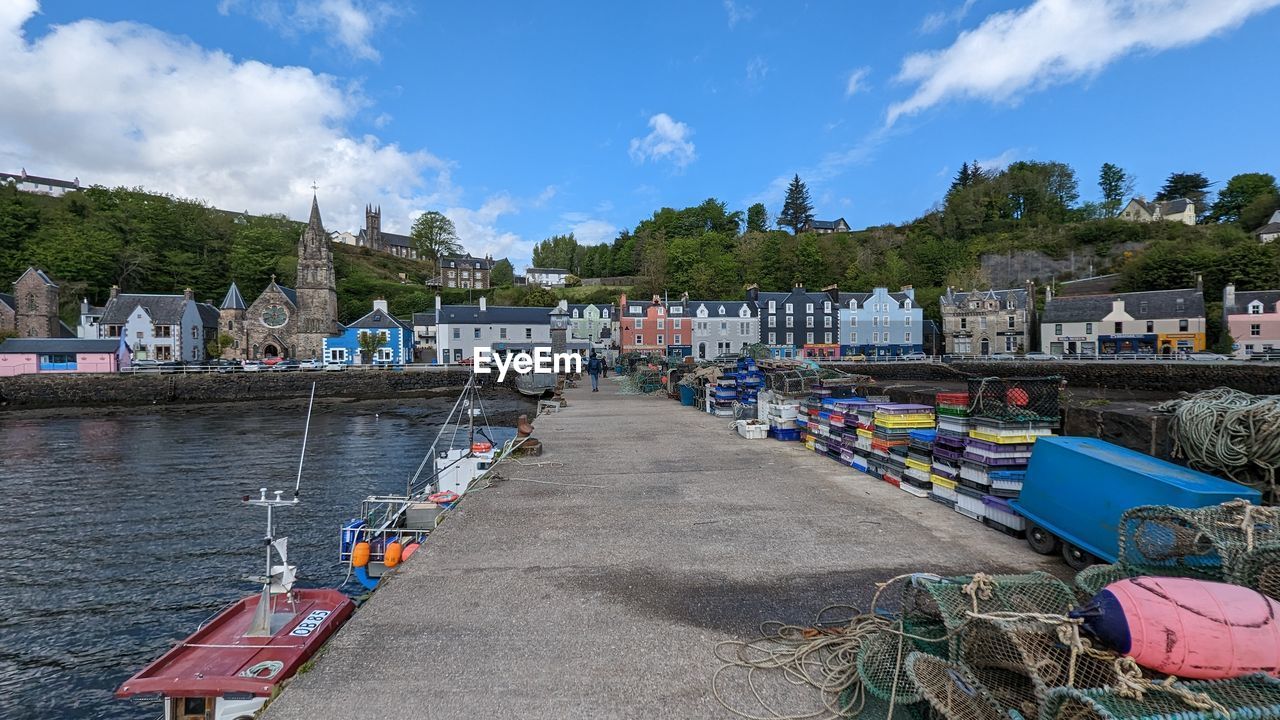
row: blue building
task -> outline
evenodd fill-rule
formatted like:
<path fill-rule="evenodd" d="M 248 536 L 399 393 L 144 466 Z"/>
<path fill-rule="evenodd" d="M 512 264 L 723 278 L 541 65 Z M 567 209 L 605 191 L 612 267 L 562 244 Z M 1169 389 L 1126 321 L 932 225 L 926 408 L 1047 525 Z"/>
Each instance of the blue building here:
<path fill-rule="evenodd" d="M 839 347 L 837 303 L 840 295 L 834 285 L 821 292 L 809 292 L 800 284 L 788 292 L 762 292 L 754 285 L 747 289 L 747 301 L 755 303 L 758 309 L 760 342 L 766 346 L 773 357 L 818 356 L 838 356 Z"/>
<path fill-rule="evenodd" d="M 404 364 L 413 362 L 414 356 L 413 350 L 414 344 L 413 327 L 389 315 L 386 300 L 378 299 L 373 302 L 373 309 L 363 317 L 345 326 L 341 335 L 331 336 L 324 339 L 322 356 L 325 362 L 351 364 Z M 369 333 L 378 333 L 382 339 L 382 344 L 371 358 L 361 358 L 360 336 Z"/>
<path fill-rule="evenodd" d="M 894 356 L 923 351 L 925 329 L 922 309 L 915 302 L 914 289 L 908 286 L 893 294 L 883 287 L 878 287 L 869 293 L 840 293 L 839 322 L 839 340 L 842 355 L 864 355 L 870 357 Z"/>

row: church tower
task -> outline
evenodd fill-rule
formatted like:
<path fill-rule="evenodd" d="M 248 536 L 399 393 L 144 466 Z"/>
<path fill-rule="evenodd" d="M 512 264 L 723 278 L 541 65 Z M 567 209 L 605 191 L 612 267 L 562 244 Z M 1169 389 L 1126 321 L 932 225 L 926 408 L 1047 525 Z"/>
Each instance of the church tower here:
<path fill-rule="evenodd" d="M 219 336 L 227 335 L 232 338 L 231 344 L 223 349 L 221 357 L 225 359 L 242 359 L 247 357 L 246 352 L 248 348 L 246 318 L 247 307 L 235 282 L 233 280 L 219 308 Z"/>
<path fill-rule="evenodd" d="M 366 205 L 366 236 L 370 248 L 377 251 L 387 251 L 381 236 L 380 227 L 380 206 L 375 208 L 371 205 Z"/>
<path fill-rule="evenodd" d="M 338 330 L 336 288 L 330 240 L 322 225 L 317 199 L 313 196 L 310 218 L 299 242 L 296 287 L 298 319 L 295 358 L 320 358 L 324 339 Z"/>

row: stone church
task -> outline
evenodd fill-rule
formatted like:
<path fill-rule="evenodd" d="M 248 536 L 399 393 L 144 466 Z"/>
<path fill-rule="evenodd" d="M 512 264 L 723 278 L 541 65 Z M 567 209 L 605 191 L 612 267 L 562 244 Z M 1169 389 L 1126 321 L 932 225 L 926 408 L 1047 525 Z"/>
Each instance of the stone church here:
<path fill-rule="evenodd" d="M 336 288 L 330 239 L 323 227 L 317 201 L 314 195 L 310 216 L 299 243 L 296 288 L 288 288 L 277 283 L 274 275 L 267 286 L 251 305 L 246 305 L 234 281 L 220 306 L 219 333 L 233 337 L 232 345 L 224 350 L 223 357 L 231 359 L 296 358 L 321 358 L 325 338 L 341 332 L 343 327 L 338 323 Z"/>

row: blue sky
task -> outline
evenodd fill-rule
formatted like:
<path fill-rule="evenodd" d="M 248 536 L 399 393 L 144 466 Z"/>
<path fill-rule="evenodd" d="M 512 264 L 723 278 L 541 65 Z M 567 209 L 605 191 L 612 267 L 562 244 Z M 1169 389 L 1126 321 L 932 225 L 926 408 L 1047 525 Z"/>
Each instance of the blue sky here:
<path fill-rule="evenodd" d="M 962 160 L 977 159 L 992 167 L 1017 159 L 1060 160 L 1077 168 L 1084 200 L 1095 197 L 1098 165 L 1113 161 L 1138 177 L 1138 191 L 1151 195 L 1170 171 L 1198 171 L 1221 183 L 1239 171 L 1280 172 L 1280 98 L 1274 88 L 1280 0 L 968 0 L 897 3 L 724 1 L 623 3 L 428 3 L 391 0 L 188 0 L 180 3 L 5 0 L 0 8 L 0 65 L 16 69 L 1 81 L 0 167 L 97 183 L 138 185 L 204 199 L 221 207 L 304 216 L 314 180 L 329 230 L 359 230 L 365 203 L 382 204 L 384 228 L 405 231 L 418 212 L 441 209 L 454 219 L 467 250 L 526 261 L 533 242 L 572 230 L 585 242 L 606 241 L 663 206 L 683 207 L 713 196 L 738 209 L 762 200 L 776 216 L 786 180 L 797 172 L 808 182 L 819 218 L 845 217 L 854 228 L 912 219 L 937 203 Z"/>

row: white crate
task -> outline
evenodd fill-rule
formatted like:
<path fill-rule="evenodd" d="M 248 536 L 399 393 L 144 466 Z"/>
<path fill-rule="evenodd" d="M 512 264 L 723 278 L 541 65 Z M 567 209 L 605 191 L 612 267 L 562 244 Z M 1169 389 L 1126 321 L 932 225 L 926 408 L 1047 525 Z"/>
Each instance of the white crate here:
<path fill-rule="evenodd" d="M 740 420 L 735 423 L 738 434 L 747 439 L 763 439 L 767 437 L 768 425 L 759 421 L 747 420 Z"/>
<path fill-rule="evenodd" d="M 956 509 L 965 511 L 963 513 L 975 519 L 981 519 L 985 517 L 987 506 L 980 497 L 976 498 L 964 493 L 957 493 L 956 502 Z"/>

